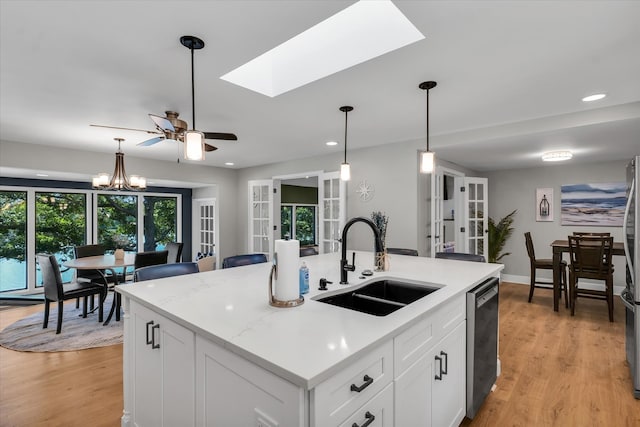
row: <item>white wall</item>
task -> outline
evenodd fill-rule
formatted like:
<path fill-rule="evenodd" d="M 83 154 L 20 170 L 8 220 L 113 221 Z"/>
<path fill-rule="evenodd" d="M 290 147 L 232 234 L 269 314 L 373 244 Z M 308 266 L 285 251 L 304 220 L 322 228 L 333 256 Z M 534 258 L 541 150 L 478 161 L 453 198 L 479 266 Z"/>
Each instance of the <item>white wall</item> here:
<path fill-rule="evenodd" d="M 519 210 L 515 216 L 513 234 L 503 250 L 512 254 L 501 259 L 505 266 L 503 273 L 509 278 L 528 283 L 530 268 L 525 245 L 524 232 L 531 232 L 537 258 L 552 258 L 552 250 L 550 245 L 553 240 L 564 239 L 575 231 L 610 232 L 615 241 L 622 241 L 622 227 L 562 226 L 560 215 L 560 195 L 561 185 L 587 183 L 624 182 L 626 178 L 626 160 L 600 163 L 573 165 L 569 162 L 528 169 L 497 171 L 486 174 L 489 180 L 489 198 L 490 216 L 497 221 L 514 209 Z M 554 188 L 553 210 L 554 222 L 535 222 L 536 207 L 535 188 L 547 188 Z M 625 258 L 615 256 L 614 261 L 615 266 L 614 281 L 615 286 L 625 286 Z M 541 272 L 540 277 L 551 277 L 550 273 Z"/>

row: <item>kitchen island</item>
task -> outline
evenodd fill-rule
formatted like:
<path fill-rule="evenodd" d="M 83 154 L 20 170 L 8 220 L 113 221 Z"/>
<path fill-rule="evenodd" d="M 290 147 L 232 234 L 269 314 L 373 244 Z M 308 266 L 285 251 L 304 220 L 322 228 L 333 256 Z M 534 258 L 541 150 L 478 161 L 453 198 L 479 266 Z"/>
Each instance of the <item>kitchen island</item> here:
<path fill-rule="evenodd" d="M 123 426 L 217 425 L 232 426 L 298 426 L 321 427 L 333 425 L 458 425 L 464 416 L 465 398 L 466 292 L 489 277 L 498 277 L 503 265 L 390 255 L 388 270 L 364 279 L 359 272 L 373 268 L 373 253 L 356 252 L 356 272 L 349 272 L 349 285 L 339 285 L 339 255 L 334 253 L 303 258 L 310 270 L 310 291 L 303 305 L 291 308 L 276 308 L 268 305 L 268 281 L 271 264 L 267 263 L 124 285 L 117 288 L 124 298 L 125 341 L 124 346 L 124 401 Z M 439 290 L 386 316 L 379 317 L 319 302 L 315 298 L 340 292 L 383 277 L 436 285 Z M 331 281 L 326 292 L 317 289 L 320 277 Z"/>

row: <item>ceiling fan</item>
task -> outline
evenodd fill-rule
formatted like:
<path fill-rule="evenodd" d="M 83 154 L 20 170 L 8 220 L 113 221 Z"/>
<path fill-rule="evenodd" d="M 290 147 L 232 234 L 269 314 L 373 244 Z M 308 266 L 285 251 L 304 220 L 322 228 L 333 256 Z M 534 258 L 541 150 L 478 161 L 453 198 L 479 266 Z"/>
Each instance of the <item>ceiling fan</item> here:
<path fill-rule="evenodd" d="M 204 151 L 210 152 L 217 150 L 217 147 L 204 141 L 204 139 L 209 140 L 220 140 L 237 141 L 237 136 L 232 133 L 208 132 L 202 132 L 195 130 L 195 107 L 194 62 L 194 50 L 198 50 L 204 48 L 204 42 L 200 39 L 194 36 L 182 36 L 180 39 L 181 44 L 191 50 L 192 114 L 193 112 L 192 121 L 193 126 L 192 130 L 188 130 L 188 124 L 183 120 L 178 118 L 179 113 L 174 111 L 165 111 L 165 117 L 152 114 L 148 114 L 155 125 L 155 130 L 149 130 L 121 127 L 91 124 L 90 126 L 97 127 L 144 132 L 149 134 L 160 135 L 137 144 L 140 146 L 150 146 L 164 140 L 173 140 L 185 143 L 185 141 L 189 139 L 188 134 L 197 134 L 201 135 L 197 144 L 202 144 L 202 160 L 204 157 Z M 191 149 L 185 146 L 185 157 L 187 157 L 187 150 Z"/>

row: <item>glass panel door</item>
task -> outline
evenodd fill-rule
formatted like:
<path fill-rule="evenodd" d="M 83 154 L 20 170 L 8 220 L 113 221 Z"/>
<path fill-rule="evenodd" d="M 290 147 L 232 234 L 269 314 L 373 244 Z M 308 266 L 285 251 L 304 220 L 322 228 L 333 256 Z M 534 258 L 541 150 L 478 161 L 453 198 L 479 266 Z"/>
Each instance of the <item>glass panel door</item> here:
<path fill-rule="evenodd" d="M 16 290 L 27 290 L 27 191 L 0 191 L 0 227 L 2 231 L 0 241 L 0 292 Z"/>
<path fill-rule="evenodd" d="M 272 244 L 271 241 L 273 226 L 273 221 L 271 216 L 272 208 L 272 198 L 273 190 L 272 180 L 257 180 L 253 181 L 249 181 L 249 231 L 248 251 L 252 253 L 263 253 L 270 257 Z"/>
<path fill-rule="evenodd" d="M 193 214 L 193 241 L 194 255 L 200 254 L 214 254 L 217 252 L 216 231 L 217 227 L 216 220 L 216 199 L 208 199 L 206 200 L 198 200 L 194 201 Z"/>
<path fill-rule="evenodd" d="M 483 255 L 487 254 L 488 220 L 488 178 L 467 177 L 465 180 L 466 193 L 465 200 L 467 208 L 466 216 L 467 220 L 467 237 L 465 246 L 466 252 L 474 254 Z"/>
<path fill-rule="evenodd" d="M 339 178 L 339 172 L 331 172 L 322 174 L 319 181 L 319 231 L 320 239 L 319 252 L 323 253 L 336 252 L 340 250 L 340 234 L 346 220 L 346 183 Z"/>
<path fill-rule="evenodd" d="M 443 181 L 444 177 L 442 168 L 436 167 L 435 171 L 431 175 L 431 240 L 430 251 L 431 257 L 435 257 L 436 252 L 442 252 L 444 239 L 443 218 Z"/>

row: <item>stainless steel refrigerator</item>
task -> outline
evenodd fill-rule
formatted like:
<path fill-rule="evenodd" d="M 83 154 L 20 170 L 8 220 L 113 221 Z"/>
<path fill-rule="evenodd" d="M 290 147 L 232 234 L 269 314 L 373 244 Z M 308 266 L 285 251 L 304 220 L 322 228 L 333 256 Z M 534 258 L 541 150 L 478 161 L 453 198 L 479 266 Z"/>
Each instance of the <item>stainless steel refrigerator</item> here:
<path fill-rule="evenodd" d="M 640 190 L 640 173 L 639 169 L 640 163 L 640 156 L 636 156 L 627 167 L 627 202 L 625 213 L 623 229 L 626 260 L 626 286 L 621 294 L 621 298 L 625 306 L 625 317 L 626 321 L 625 336 L 626 357 L 631 371 L 633 390 L 635 398 L 640 399 L 640 286 L 638 282 L 640 278 L 640 268 L 639 264 L 640 254 L 638 234 L 640 227 L 640 216 L 638 211 Z"/>

